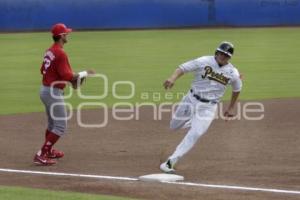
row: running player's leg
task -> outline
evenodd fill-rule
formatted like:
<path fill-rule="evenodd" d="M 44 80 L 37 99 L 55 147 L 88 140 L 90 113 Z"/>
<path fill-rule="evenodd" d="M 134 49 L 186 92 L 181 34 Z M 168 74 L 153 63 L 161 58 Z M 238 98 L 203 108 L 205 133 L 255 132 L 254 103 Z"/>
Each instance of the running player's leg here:
<path fill-rule="evenodd" d="M 175 112 L 172 117 L 171 121 L 170 122 L 170 128 L 173 130 L 177 130 L 184 127 L 185 124 L 190 120 L 193 113 L 193 105 L 190 99 L 189 95 L 186 95 L 179 104 Z"/>
<path fill-rule="evenodd" d="M 208 104 L 204 103 L 199 103 L 196 109 L 196 112 L 191 121 L 191 127 L 190 129 L 184 138 L 181 142 L 177 147 L 175 151 L 169 158 L 171 161 L 173 165 L 182 157 L 188 152 L 191 150 L 191 149 L 202 135 L 206 132 L 214 118 L 217 106 L 215 105 Z"/>

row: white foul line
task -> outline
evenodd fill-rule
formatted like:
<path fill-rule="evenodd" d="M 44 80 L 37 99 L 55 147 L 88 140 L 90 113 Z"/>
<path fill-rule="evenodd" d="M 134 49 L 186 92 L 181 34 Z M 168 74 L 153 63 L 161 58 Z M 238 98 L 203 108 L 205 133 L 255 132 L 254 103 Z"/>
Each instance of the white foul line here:
<path fill-rule="evenodd" d="M 227 185 L 223 185 L 205 184 L 198 183 L 184 182 L 172 182 L 164 181 L 163 183 L 173 184 L 178 185 L 192 186 L 203 187 L 212 188 L 227 189 L 236 190 L 253 191 L 267 192 L 276 193 L 294 194 L 299 194 L 300 196 L 300 191 L 287 190 L 277 189 L 264 188 L 248 187 L 237 186 Z"/>
<path fill-rule="evenodd" d="M 204 184 L 200 183 L 184 182 L 172 182 L 164 181 L 160 183 L 189 186 L 199 187 L 214 188 L 223 189 L 236 190 L 251 191 L 268 192 L 273 193 L 294 194 L 300 195 L 300 191 L 292 190 L 275 189 L 267 188 L 246 187 L 229 185 Z M 70 177 L 89 178 L 103 179 L 114 180 L 133 181 L 137 181 L 140 179 L 136 178 L 127 177 L 113 176 L 105 176 L 97 175 L 79 174 L 70 173 L 50 172 L 36 171 L 26 170 L 22 170 L 10 169 L 0 168 L 0 172 L 16 173 L 31 174 L 47 175 L 54 176 L 66 176 Z"/>
<path fill-rule="evenodd" d="M 15 173 L 32 174 L 48 175 L 55 176 L 62 176 L 75 177 L 90 178 L 103 179 L 116 180 L 120 180 L 137 181 L 139 179 L 135 178 L 124 177 L 108 176 L 93 175 L 83 174 L 76 174 L 68 173 L 52 172 L 34 171 L 26 170 L 22 170 L 8 169 L 0 168 L 0 172 L 8 172 Z"/>

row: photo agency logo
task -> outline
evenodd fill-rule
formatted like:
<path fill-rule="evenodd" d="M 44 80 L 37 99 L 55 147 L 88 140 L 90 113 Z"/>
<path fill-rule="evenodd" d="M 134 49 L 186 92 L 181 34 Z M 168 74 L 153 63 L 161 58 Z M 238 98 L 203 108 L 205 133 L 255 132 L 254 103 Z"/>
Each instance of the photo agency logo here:
<path fill-rule="evenodd" d="M 77 83 L 77 90 L 72 89 L 72 87 L 68 87 L 65 94 L 62 90 L 55 88 L 55 84 L 68 84 L 67 82 L 59 81 L 55 82 L 51 87 L 51 96 L 54 100 L 50 109 L 50 114 L 54 120 L 69 120 L 76 115 L 77 122 L 80 127 L 89 128 L 100 128 L 105 127 L 109 124 L 109 119 L 120 121 L 140 120 L 146 110 L 148 116 L 155 120 L 161 120 L 165 117 L 183 122 L 187 122 L 195 117 L 201 120 L 207 120 L 212 118 L 217 119 L 227 120 L 228 118 L 224 116 L 224 111 L 226 107 L 223 102 L 216 104 L 206 103 L 200 102 L 192 96 L 190 92 L 186 93 L 183 92 L 173 93 L 169 91 L 163 92 L 136 92 L 136 86 L 134 82 L 130 81 L 110 81 L 106 75 L 102 74 L 96 74 L 88 78 L 97 80 L 98 89 L 99 93 L 91 95 L 87 95 L 80 86 L 80 79 Z M 244 120 L 255 121 L 264 119 L 264 105 L 260 102 L 252 102 L 242 103 L 238 102 L 235 107 L 235 115 L 229 120 Z M 85 117 L 84 112 L 88 108 L 93 108 L 100 115 L 97 115 L 97 122 L 85 122 Z M 67 101 L 76 95 L 80 99 L 80 103 L 76 107 Z M 63 107 L 67 111 L 64 117 L 58 110 Z M 126 92 L 119 89 L 124 87 L 127 88 Z M 104 102 L 114 101 L 109 105 Z M 135 97 L 139 102 L 133 102 Z M 181 99 L 181 102 L 173 103 Z"/>

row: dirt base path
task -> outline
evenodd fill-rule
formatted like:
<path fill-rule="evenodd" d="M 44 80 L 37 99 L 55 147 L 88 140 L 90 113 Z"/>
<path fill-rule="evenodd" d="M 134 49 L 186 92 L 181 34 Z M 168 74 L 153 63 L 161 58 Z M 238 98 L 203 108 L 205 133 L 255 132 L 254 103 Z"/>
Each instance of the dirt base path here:
<path fill-rule="evenodd" d="M 161 121 L 152 120 L 152 113 L 150 108 L 144 108 L 140 114 L 140 120 L 122 121 L 116 121 L 110 117 L 108 126 L 100 129 L 90 128 L 79 128 L 75 117 L 69 122 L 68 135 L 60 140 L 56 147 L 64 151 L 66 155 L 57 165 L 49 167 L 38 167 L 32 164 L 33 155 L 40 148 L 43 138 L 46 118 L 43 113 L 36 113 L 4 116 L 0 116 L 0 168 L 88 174 L 133 177 L 153 173 L 159 173 L 159 165 L 174 149 L 184 136 L 185 130 L 173 132 L 168 129 L 169 115 L 165 115 Z M 263 120 L 255 121 L 242 120 L 226 122 L 222 120 L 215 120 L 207 133 L 200 140 L 192 151 L 177 164 L 177 174 L 183 175 L 186 181 L 190 182 L 284 189 L 300 191 L 300 125 L 299 121 L 300 99 L 284 99 L 262 101 L 265 108 L 265 116 Z M 0 185 L 10 185 L 94 193 L 108 194 L 149 199 L 252 199 L 299 199 L 300 195 L 235 190 L 213 189 L 198 187 L 184 186 L 125 181 L 116 181 L 80 178 L 17 174 L 0 172 Z M 103 118 L 103 113 L 98 110 L 85 110 L 82 117 L 86 123 L 93 123 Z"/>

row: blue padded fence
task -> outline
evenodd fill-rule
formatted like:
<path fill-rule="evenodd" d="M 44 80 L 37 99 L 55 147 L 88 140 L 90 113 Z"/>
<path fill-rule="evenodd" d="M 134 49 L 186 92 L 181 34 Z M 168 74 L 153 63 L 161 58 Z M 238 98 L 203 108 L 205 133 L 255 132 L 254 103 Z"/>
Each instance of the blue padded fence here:
<path fill-rule="evenodd" d="M 293 25 L 300 25 L 300 0 L 0 0 L 0 31 L 36 30 L 47 29 L 53 24 L 59 22 L 63 22 L 74 28 L 81 29 L 95 29 L 152 28 L 189 27 L 214 26 L 270 26 Z"/>

